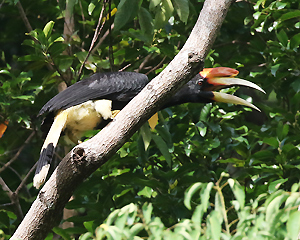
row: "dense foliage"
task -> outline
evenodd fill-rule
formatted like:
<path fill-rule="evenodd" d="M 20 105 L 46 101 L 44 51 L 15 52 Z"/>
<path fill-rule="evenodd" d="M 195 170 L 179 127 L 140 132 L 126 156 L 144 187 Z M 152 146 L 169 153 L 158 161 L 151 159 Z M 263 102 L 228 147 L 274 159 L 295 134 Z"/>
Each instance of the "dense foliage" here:
<path fill-rule="evenodd" d="M 262 113 L 242 107 L 223 104 L 186 104 L 159 112 L 159 123 L 153 131 L 146 123 L 118 152 L 114 157 L 80 186 L 66 207 L 71 213 L 71 217 L 61 222 L 71 222 L 66 229 L 61 225 L 48 234 L 48 240 L 56 233 L 64 239 L 134 239 L 187 239 L 296 239 L 300 228 L 300 214 L 297 210 L 300 202 L 299 188 L 300 148 L 300 67 L 299 52 L 300 38 L 300 2 L 295 0 L 270 1 L 266 0 L 237 1 L 232 5 L 213 47 L 205 63 L 205 67 L 226 66 L 239 69 L 241 78 L 257 83 L 266 91 L 266 95 L 247 89 L 239 89 L 235 94 L 249 99 L 261 109 Z M 146 73 L 150 79 L 157 75 L 173 58 L 185 42 L 201 10 L 202 1 L 190 0 L 126 0 L 100 1 L 49 1 L 25 0 L 19 1 L 3 0 L 0 6 L 0 69 L 0 123 L 8 122 L 8 127 L 0 141 L 0 207 L 0 239 L 7 239 L 15 230 L 38 193 L 32 186 L 33 170 L 44 138 L 40 126 L 42 119 L 35 117 L 43 104 L 56 94 L 61 82 L 69 85 L 95 72 L 117 71 L 121 69 Z M 61 141 L 56 156 L 57 160 L 61 159 L 71 148 Z M 88 132 L 86 137 L 92 136 L 95 132 Z M 226 90 L 233 93 L 237 88 Z"/>

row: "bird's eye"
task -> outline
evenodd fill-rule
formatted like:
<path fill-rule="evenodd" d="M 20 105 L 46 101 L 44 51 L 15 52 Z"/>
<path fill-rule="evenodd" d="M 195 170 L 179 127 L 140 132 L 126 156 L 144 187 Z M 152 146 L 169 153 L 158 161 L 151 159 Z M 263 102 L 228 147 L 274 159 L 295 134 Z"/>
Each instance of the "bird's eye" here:
<path fill-rule="evenodd" d="M 203 81 L 202 80 L 198 80 L 197 84 L 201 86 L 203 83 Z"/>

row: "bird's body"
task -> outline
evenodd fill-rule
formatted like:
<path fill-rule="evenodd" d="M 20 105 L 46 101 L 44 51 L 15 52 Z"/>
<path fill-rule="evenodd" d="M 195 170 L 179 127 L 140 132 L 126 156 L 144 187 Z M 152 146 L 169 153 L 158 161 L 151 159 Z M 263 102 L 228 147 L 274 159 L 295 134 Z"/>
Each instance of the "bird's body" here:
<path fill-rule="evenodd" d="M 147 76 L 143 74 L 130 72 L 116 72 L 114 73 L 97 73 L 83 80 L 76 83 L 54 97 L 46 103 L 40 111 L 39 116 L 48 112 L 56 112 L 56 116 L 47 136 L 42 148 L 33 183 L 36 188 L 39 188 L 44 182 L 48 172 L 54 151 L 60 136 L 61 132 L 65 130 L 66 135 L 75 143 L 81 138 L 82 134 L 88 130 L 94 129 L 103 119 L 106 120 L 112 119 L 116 113 L 120 110 L 135 96 L 145 87 L 148 82 Z M 184 86 L 161 107 L 161 109 L 172 106 L 188 102 L 205 103 L 217 101 L 234 103 L 248 106 L 257 109 L 254 105 L 234 96 L 223 93 L 214 92 L 210 90 L 219 89 L 235 85 L 243 85 L 252 87 L 262 91 L 258 86 L 245 80 L 232 78 L 232 76 L 237 75 L 238 71 L 230 68 L 216 68 L 201 73 L 197 75 Z"/>

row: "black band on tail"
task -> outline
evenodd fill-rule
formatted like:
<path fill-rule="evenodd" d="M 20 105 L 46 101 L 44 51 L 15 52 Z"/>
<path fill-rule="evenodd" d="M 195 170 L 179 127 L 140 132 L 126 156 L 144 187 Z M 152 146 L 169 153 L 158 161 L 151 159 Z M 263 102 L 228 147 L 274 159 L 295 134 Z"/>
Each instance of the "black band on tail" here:
<path fill-rule="evenodd" d="M 41 153 L 38 162 L 37 167 L 35 173 L 35 175 L 39 173 L 43 167 L 44 166 L 48 164 L 52 164 L 51 163 L 54 153 L 54 147 L 53 143 L 51 143 L 47 145 L 47 148 L 44 148 Z"/>

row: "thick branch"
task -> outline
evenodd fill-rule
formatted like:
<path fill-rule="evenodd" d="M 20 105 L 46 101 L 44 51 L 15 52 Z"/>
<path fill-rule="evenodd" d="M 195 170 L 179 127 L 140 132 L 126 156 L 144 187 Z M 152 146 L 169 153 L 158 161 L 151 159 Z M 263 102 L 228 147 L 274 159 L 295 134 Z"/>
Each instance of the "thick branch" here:
<path fill-rule="evenodd" d="M 39 193 L 37 198 L 12 238 L 13 239 L 43 239 L 51 228 L 60 221 L 60 214 L 75 189 L 82 181 L 103 164 L 126 142 L 143 123 L 157 111 L 159 105 L 184 84 L 203 67 L 204 60 L 209 50 L 224 19 L 232 0 L 207 0 L 204 5 L 197 22 L 189 38 L 183 48 L 163 72 L 155 78 L 120 112 L 112 122 L 93 138 L 75 147 L 62 161 Z"/>

